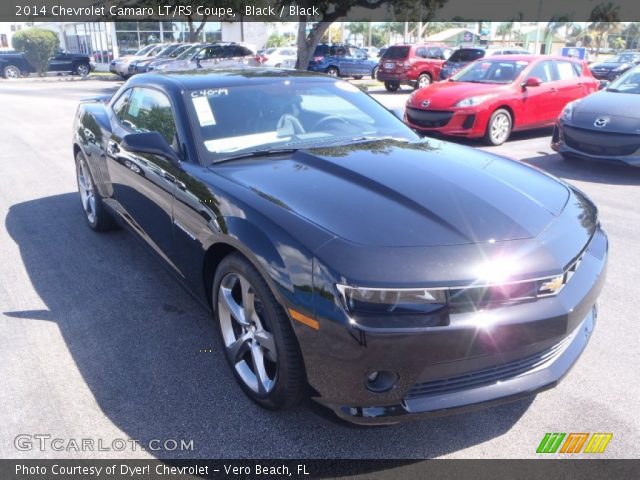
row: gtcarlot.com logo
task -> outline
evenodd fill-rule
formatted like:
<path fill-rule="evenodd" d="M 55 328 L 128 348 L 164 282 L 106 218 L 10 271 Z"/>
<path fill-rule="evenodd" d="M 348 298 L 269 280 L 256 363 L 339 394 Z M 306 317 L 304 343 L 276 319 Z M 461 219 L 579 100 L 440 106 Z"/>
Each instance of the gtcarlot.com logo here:
<path fill-rule="evenodd" d="M 603 453 L 610 441 L 613 435 L 612 433 L 577 433 L 573 432 L 568 434 L 564 433 L 546 433 L 538 447 L 535 453 L 544 454 L 566 453 L 571 454 L 584 453 L 588 454 Z"/>

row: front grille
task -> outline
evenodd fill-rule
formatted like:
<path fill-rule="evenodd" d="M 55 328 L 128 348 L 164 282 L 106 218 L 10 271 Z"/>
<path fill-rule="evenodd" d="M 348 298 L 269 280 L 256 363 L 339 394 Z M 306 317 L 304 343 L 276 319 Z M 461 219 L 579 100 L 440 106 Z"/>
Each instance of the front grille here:
<path fill-rule="evenodd" d="M 565 126 L 563 133 L 565 143 L 571 148 L 588 154 L 608 156 L 626 156 L 631 155 L 640 149 L 640 135 L 610 133 Z"/>
<path fill-rule="evenodd" d="M 448 123 L 453 115 L 453 112 L 445 111 L 436 111 L 438 110 L 429 111 L 412 108 L 407 108 L 406 113 L 410 122 L 416 125 L 428 128 L 436 128 L 444 126 Z"/>
<path fill-rule="evenodd" d="M 417 384 L 405 395 L 405 400 L 419 398 L 427 396 L 438 395 L 490 385 L 502 381 L 520 376 L 552 361 L 559 356 L 573 337 L 570 335 L 552 347 L 527 357 L 500 365 L 449 378 L 441 379 Z"/>

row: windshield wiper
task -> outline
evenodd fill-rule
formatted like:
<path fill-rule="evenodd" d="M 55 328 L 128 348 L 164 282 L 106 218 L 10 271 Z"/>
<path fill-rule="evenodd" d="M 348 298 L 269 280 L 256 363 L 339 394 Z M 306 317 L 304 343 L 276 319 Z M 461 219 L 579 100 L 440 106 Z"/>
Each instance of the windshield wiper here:
<path fill-rule="evenodd" d="M 230 161 L 247 158 L 265 157 L 265 156 L 286 154 L 290 153 L 294 153 L 298 151 L 298 148 L 272 148 L 270 149 L 265 149 L 255 150 L 229 155 L 214 161 L 213 164 L 217 164 L 225 162 Z"/>

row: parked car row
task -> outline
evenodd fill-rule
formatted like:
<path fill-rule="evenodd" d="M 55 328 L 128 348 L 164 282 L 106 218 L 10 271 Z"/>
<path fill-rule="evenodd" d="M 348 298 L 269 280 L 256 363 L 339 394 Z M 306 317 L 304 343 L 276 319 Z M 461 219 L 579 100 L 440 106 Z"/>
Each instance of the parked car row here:
<path fill-rule="evenodd" d="M 49 61 L 48 72 L 55 73 L 70 73 L 75 75 L 84 76 L 88 75 L 95 66 L 94 62 L 94 58 L 83 54 L 74 54 L 62 49 L 58 49 Z M 24 54 L 16 51 L 11 50 L 0 52 L 0 75 L 4 78 L 9 79 L 13 79 L 28 75 L 37 71 L 28 61 Z"/>
<path fill-rule="evenodd" d="M 217 42 L 208 44 L 199 43 L 189 44 L 155 44 L 149 45 L 132 55 L 124 56 L 112 61 L 110 65 L 110 71 L 123 77 L 128 78 L 133 75 L 150 71 L 181 71 L 201 68 L 222 67 L 234 67 L 259 64 L 255 59 L 255 53 L 245 45 L 232 42 Z"/>

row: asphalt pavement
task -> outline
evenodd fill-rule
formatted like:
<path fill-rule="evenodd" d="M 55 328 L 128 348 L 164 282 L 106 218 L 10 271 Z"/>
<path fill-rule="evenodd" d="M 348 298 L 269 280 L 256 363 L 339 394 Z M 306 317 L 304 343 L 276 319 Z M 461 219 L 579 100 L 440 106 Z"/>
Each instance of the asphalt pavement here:
<path fill-rule="evenodd" d="M 600 299 L 599 319 L 590 342 L 576 366 L 559 386 L 532 399 L 473 413 L 387 427 L 356 428 L 337 423 L 306 403 L 287 413 L 262 411 L 244 396 L 232 378 L 210 317 L 134 239 L 123 231 L 95 234 L 85 225 L 76 188 L 71 142 L 73 116 L 80 98 L 113 91 L 120 83 L 90 80 L 71 82 L 0 81 L 0 270 L 0 458 L 196 457 L 201 458 L 536 458 L 535 450 L 546 432 L 613 432 L 604 458 L 638 457 L 640 440 L 639 334 L 640 310 L 640 169 L 583 162 L 565 162 L 549 148 L 549 130 L 519 134 L 499 148 L 486 148 L 471 140 L 463 143 L 529 163 L 582 188 L 598 205 L 602 222 L 610 238 L 609 276 Z M 150 440 L 193 440 L 193 450 L 114 450 L 114 439 L 135 439 L 148 446 Z M 21 434 L 59 437 L 62 450 L 17 447 L 15 437 Z M 394 108 L 404 105 L 409 89 L 391 95 L 375 87 L 368 90 L 384 104 Z M 69 450 L 69 439 L 99 439 L 112 450 Z"/>

